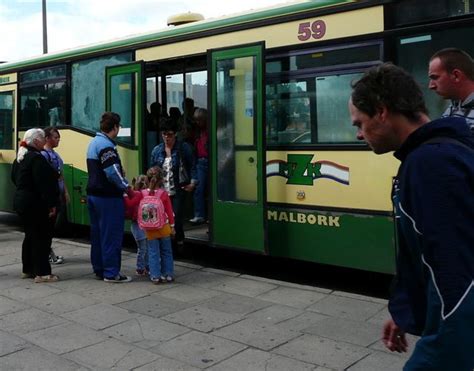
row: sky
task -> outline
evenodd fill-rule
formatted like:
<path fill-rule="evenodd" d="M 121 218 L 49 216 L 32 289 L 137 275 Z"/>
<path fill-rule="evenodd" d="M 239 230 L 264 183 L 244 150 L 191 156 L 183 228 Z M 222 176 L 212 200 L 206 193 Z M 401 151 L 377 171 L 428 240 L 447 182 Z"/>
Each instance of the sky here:
<path fill-rule="evenodd" d="M 178 0 L 171 1 L 165 0 L 47 0 L 48 51 L 53 52 L 136 34 L 159 30 L 167 27 L 166 22 L 168 16 L 189 11 L 200 13 L 207 19 L 263 7 L 290 2 L 286 0 Z M 42 54 L 43 50 L 42 37 L 42 0 L 0 0 L 0 61 L 14 61 Z"/>

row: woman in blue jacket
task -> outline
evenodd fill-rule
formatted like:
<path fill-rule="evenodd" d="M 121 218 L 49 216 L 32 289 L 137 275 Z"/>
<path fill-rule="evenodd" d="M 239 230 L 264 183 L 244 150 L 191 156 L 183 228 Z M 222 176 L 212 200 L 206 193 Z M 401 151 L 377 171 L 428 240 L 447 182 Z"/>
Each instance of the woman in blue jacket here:
<path fill-rule="evenodd" d="M 164 170 L 164 187 L 171 198 L 175 215 L 175 219 L 176 241 L 178 248 L 183 245 L 184 239 L 184 232 L 183 228 L 184 212 L 183 208 L 186 192 L 192 192 L 195 188 L 197 181 L 195 162 L 195 158 L 192 147 L 187 143 L 177 140 L 177 125 L 171 118 L 163 118 L 160 125 L 163 142 L 156 146 L 151 153 L 151 166 L 158 166 Z"/>

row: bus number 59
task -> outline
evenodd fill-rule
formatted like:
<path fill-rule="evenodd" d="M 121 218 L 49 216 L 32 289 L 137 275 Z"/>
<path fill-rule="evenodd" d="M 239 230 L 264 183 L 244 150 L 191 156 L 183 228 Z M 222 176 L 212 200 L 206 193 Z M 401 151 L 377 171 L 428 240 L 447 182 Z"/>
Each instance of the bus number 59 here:
<path fill-rule="evenodd" d="M 326 23 L 322 20 L 317 20 L 313 22 L 305 22 L 299 24 L 298 33 L 298 39 L 301 41 L 308 41 L 311 37 L 315 39 L 320 39 L 325 36 L 326 30 Z"/>

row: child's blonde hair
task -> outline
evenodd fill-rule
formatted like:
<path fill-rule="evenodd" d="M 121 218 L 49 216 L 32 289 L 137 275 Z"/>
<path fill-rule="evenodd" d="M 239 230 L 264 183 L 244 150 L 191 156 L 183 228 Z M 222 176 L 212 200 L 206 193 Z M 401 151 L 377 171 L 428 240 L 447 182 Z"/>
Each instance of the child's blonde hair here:
<path fill-rule="evenodd" d="M 146 175 L 142 174 L 143 175 L 139 175 L 136 179 L 134 178 L 133 177 L 132 184 L 132 188 L 137 191 L 148 188 L 148 179 Z"/>
<path fill-rule="evenodd" d="M 158 166 L 154 166 L 150 168 L 149 168 L 146 174 L 148 179 L 148 185 L 150 190 L 153 191 L 161 187 L 163 183 L 163 173 L 162 169 Z"/>

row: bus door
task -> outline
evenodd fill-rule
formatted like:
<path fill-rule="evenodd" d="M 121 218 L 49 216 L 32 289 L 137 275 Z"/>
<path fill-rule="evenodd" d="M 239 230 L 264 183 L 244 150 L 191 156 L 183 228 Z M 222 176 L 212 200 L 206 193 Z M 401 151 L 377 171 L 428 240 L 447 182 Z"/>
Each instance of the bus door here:
<path fill-rule="evenodd" d="M 210 167 L 212 199 L 211 230 L 212 244 L 260 252 L 265 252 L 265 222 L 263 205 L 264 189 L 264 164 L 262 115 L 263 111 L 263 44 L 258 45 L 208 51 L 212 64 L 210 80 L 211 80 L 211 162 Z"/>
<path fill-rule="evenodd" d="M 15 131 L 16 126 L 15 121 L 16 91 L 17 92 L 16 84 L 12 85 L 0 85 L 0 188 L 4 192 L 4 196 L 0 198 L 0 210 L 6 210 L 13 211 L 12 197 L 8 197 L 5 195 L 13 195 L 14 189 L 11 179 L 11 165 L 16 157 L 16 141 L 17 135 Z"/>
<path fill-rule="evenodd" d="M 119 149 L 122 163 L 130 179 L 135 176 L 143 172 L 144 141 L 143 135 L 145 134 L 144 125 L 144 112 L 145 106 L 143 101 L 145 84 L 144 83 L 143 62 L 137 62 L 128 64 L 106 67 L 106 110 L 114 112 L 119 114 L 121 118 L 121 128 L 116 140 L 118 144 L 123 145 Z"/>

